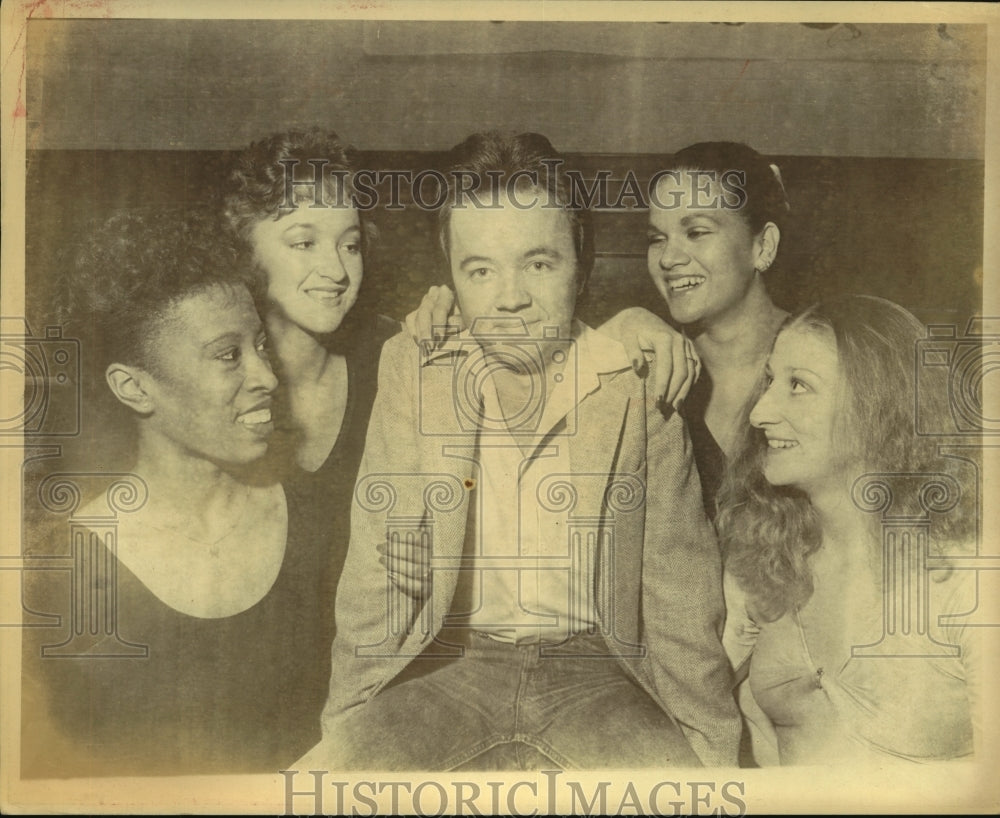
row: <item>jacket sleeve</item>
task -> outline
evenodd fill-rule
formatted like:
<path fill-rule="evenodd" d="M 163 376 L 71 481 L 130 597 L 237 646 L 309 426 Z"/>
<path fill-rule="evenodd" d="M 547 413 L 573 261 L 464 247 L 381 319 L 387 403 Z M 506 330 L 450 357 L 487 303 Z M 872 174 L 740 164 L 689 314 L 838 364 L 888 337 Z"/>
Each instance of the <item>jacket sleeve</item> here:
<path fill-rule="evenodd" d="M 720 553 L 713 527 L 705 515 L 691 441 L 681 416 L 673 411 L 666 417 L 648 395 L 646 401 L 647 488 L 642 580 L 642 616 L 644 640 L 649 652 L 646 663 L 661 701 L 678 722 L 693 749 L 706 766 L 736 766 L 741 724 L 734 696 L 732 670 L 722 643 L 724 608 Z"/>
<path fill-rule="evenodd" d="M 322 718 L 324 738 L 333 732 L 340 716 L 369 699 L 407 663 L 399 652 L 418 617 L 420 603 L 406 595 L 390 581 L 378 547 L 386 542 L 388 514 L 418 516 L 422 510 L 421 493 L 409 491 L 402 484 L 419 471 L 420 456 L 419 423 L 419 362 L 416 345 L 402 333 L 386 342 L 379 366 L 378 390 L 373 407 L 351 509 L 351 536 L 335 604 L 337 632 L 332 647 L 332 668 L 328 697 Z"/>

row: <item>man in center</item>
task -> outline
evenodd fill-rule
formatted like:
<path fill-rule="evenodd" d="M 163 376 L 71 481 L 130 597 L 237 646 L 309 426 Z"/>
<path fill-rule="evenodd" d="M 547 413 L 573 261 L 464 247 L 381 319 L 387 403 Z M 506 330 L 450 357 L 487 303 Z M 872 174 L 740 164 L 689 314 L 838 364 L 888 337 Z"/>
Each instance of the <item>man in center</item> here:
<path fill-rule="evenodd" d="M 740 725 L 720 636 L 723 618 L 719 551 L 703 509 L 690 441 L 680 416 L 659 406 L 620 345 L 574 319 L 576 303 L 594 263 L 589 213 L 575 205 L 551 144 L 541 135 L 475 134 L 454 150 L 448 199 L 440 215 L 440 235 L 466 330 L 432 352 L 419 349 L 404 333 L 387 342 L 355 498 L 350 546 L 336 601 L 337 634 L 321 744 L 295 766 L 299 769 L 427 770 L 657 768 L 668 766 L 735 765 Z"/>

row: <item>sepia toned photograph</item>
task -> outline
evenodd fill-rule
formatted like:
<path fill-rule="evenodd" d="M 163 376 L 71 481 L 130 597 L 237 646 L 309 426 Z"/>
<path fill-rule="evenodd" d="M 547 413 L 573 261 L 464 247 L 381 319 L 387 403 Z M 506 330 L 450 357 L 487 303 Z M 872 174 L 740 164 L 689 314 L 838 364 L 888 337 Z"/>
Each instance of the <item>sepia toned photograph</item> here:
<path fill-rule="evenodd" d="M 0 313 L 0 450 L 4 500 L 0 563 L 0 806 L 11 814 L 722 814 L 841 812 L 995 813 L 1000 807 L 997 675 L 1000 670 L 1000 549 L 994 500 L 1000 451 L 997 145 L 1000 14 L 992 4 L 457 2 L 37 2 L 3 4 L 3 232 Z"/>

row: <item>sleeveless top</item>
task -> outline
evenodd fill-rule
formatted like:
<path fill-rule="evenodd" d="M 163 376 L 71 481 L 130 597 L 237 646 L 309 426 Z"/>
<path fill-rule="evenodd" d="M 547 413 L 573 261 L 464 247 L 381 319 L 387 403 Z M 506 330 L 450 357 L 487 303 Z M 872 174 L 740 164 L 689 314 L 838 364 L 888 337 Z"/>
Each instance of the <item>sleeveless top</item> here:
<path fill-rule="evenodd" d="M 379 316 L 362 332 L 347 352 L 348 398 L 341 430 L 328 458 L 315 473 L 293 468 L 283 480 L 288 516 L 286 551 L 279 574 L 269 592 L 250 609 L 229 617 L 206 619 L 183 614 L 162 602 L 125 566 L 103 551 L 99 557 L 115 567 L 118 635 L 109 637 L 101 624 L 83 639 L 84 656 L 43 656 L 43 647 L 66 642 L 73 626 L 71 573 L 68 567 L 25 571 L 23 599 L 27 611 L 48 617 L 50 625 L 24 629 L 22 677 L 22 777 L 130 776 L 247 773 L 273 773 L 286 768 L 320 740 L 320 715 L 328 697 L 335 593 L 348 544 L 351 500 L 375 394 L 382 343 L 399 329 L 399 324 Z M 26 556 L 49 557 L 69 554 L 65 525 L 40 549 L 26 549 Z M 63 563 L 41 559 L 32 565 Z"/>
<path fill-rule="evenodd" d="M 975 579 L 969 572 L 955 571 L 944 582 L 928 581 L 930 621 L 926 639 L 906 649 L 890 648 L 883 635 L 882 610 L 871 610 L 866 618 L 869 647 L 856 648 L 832 666 L 820 667 L 810 653 L 811 631 L 795 609 L 774 622 L 756 623 L 747 612 L 744 594 L 731 577 L 726 576 L 727 618 L 724 643 L 735 668 L 749 663 L 749 690 L 741 690 L 741 703 L 753 735 L 756 760 L 762 765 L 862 763 L 872 758 L 892 757 L 914 761 L 942 760 L 968 756 L 973 752 L 972 706 L 976 681 L 976 629 L 962 626 L 962 616 L 975 607 Z"/>

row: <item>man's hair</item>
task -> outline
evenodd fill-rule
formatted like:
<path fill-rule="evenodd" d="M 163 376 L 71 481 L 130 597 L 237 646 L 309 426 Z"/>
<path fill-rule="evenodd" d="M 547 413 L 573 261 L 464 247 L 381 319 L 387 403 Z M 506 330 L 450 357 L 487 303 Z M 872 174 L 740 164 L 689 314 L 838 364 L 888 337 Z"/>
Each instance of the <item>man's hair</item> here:
<path fill-rule="evenodd" d="M 576 252 L 577 272 L 581 290 L 585 287 L 593 268 L 595 252 L 591 213 L 585 208 L 575 206 L 572 200 L 572 187 L 563 170 L 564 159 L 545 136 L 537 133 L 505 134 L 492 131 L 475 133 L 453 148 L 450 155 L 447 198 L 438 212 L 439 239 L 447 259 L 450 248 L 449 232 L 452 208 L 459 200 L 459 184 L 471 174 L 479 183 L 474 195 L 481 201 L 490 203 L 496 190 L 507 190 L 509 184 L 528 187 L 537 178 L 537 187 L 546 195 L 539 200 L 543 206 L 554 206 L 564 210 L 568 219 Z"/>
<path fill-rule="evenodd" d="M 845 407 L 834 434 L 843 439 L 850 462 L 860 464 L 855 479 L 865 473 L 944 473 L 961 478 L 958 461 L 938 455 L 936 441 L 917 434 L 917 411 L 941 426 L 949 422 L 947 373 L 934 368 L 916 393 L 915 353 L 917 341 L 927 336 L 925 327 L 904 308 L 881 298 L 853 295 L 828 299 L 787 320 L 781 332 L 794 327 L 823 334 L 835 342 L 841 370 L 848 384 Z M 814 589 L 807 559 L 822 544 L 819 521 L 806 493 L 792 487 L 770 485 L 763 475 L 767 442 L 762 430 L 751 427 L 747 418 L 743 440 L 726 473 L 718 496 L 719 510 L 716 523 L 728 570 L 746 591 L 757 614 L 770 622 L 809 599 Z M 975 532 L 975 491 L 963 485 L 959 507 L 934 519 L 935 541 L 966 545 Z M 746 407 L 746 417 L 767 386 L 763 377 Z M 873 533 L 873 543 L 881 544 L 880 537 Z"/>

